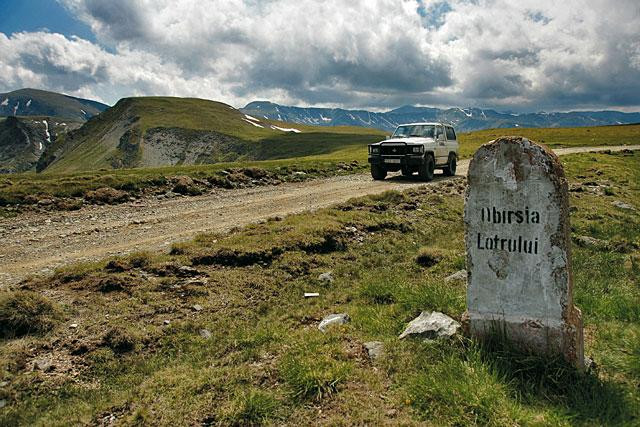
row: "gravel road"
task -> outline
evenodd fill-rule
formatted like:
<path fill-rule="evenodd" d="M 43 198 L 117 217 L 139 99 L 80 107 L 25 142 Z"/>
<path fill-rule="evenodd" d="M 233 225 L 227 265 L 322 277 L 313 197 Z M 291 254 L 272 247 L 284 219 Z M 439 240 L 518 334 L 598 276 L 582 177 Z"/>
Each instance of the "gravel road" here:
<path fill-rule="evenodd" d="M 355 197 L 392 190 L 402 190 L 423 185 L 437 185 L 447 178 L 439 175 L 429 184 L 395 175 L 384 181 L 373 181 L 368 174 L 358 174 L 304 182 L 237 190 L 218 190 L 199 197 L 181 197 L 159 200 L 152 198 L 127 204 L 111 206 L 89 206 L 73 212 L 28 213 L 15 218 L 0 220 L 0 238 L 3 244 L 0 248 L 0 288 L 16 283 L 30 275 L 50 273 L 56 267 L 74 262 L 100 259 L 106 256 L 136 251 L 165 249 L 172 243 L 189 239 L 200 232 L 223 231 L 278 215 L 282 216 L 332 205 Z M 558 149 L 554 151 L 559 155 L 607 150 L 618 151 L 625 149 L 640 150 L 640 145 L 632 146 Z M 458 166 L 458 175 L 466 175 L 469 161 L 463 159 Z"/>

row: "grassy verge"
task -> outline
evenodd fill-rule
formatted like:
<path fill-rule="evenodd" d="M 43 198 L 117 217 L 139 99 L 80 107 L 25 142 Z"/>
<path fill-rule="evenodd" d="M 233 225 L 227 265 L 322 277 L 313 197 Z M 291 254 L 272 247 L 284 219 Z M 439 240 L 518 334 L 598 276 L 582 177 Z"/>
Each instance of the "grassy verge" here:
<path fill-rule="evenodd" d="M 256 143 L 260 147 L 255 151 L 258 158 L 278 159 L 205 165 L 89 171 L 70 173 L 31 173 L 0 176 L 0 216 L 12 215 L 6 211 L 6 207 L 18 204 L 32 204 L 43 198 L 72 198 L 71 203 L 59 203 L 56 208 L 75 208 L 88 192 L 103 187 L 111 187 L 129 192 L 136 197 L 148 191 L 166 191 L 171 188 L 171 177 L 182 175 L 207 181 L 213 186 L 229 187 L 224 171 L 232 169 L 259 168 L 268 172 L 274 178 L 267 182 L 298 180 L 349 173 L 361 173 L 368 170 L 366 145 L 379 139 L 376 135 L 355 134 L 353 128 L 335 128 L 332 134 L 301 133 L 268 138 Z M 640 126 L 609 126 L 605 127 L 584 128 L 487 130 L 460 135 L 460 155 L 464 158 L 468 157 L 481 145 L 503 134 L 516 133 L 544 143 L 553 148 L 577 146 L 593 146 L 635 144 L 640 140 Z M 294 172 L 305 172 L 304 176 Z"/>
<path fill-rule="evenodd" d="M 521 355 L 499 347 L 481 347 L 465 339 L 430 342 L 397 339 L 407 322 L 424 310 L 437 310 L 459 319 L 465 308 L 465 283 L 444 281 L 445 277 L 465 267 L 462 219 L 464 180 L 460 178 L 432 187 L 357 199 L 332 208 L 271 220 L 223 235 L 203 235 L 188 243 L 175 246 L 169 254 L 146 253 L 65 268 L 49 278 L 27 282 L 12 297 L 37 293 L 55 305 L 47 312 L 58 313 L 34 333 L 0 342 L 0 398 L 6 406 L 0 410 L 0 425 L 55 425 L 108 423 L 167 425 L 327 424 L 544 425 L 635 425 L 640 419 L 640 252 L 640 219 L 635 211 L 613 206 L 620 201 L 640 208 L 640 154 L 630 155 L 587 154 L 562 157 L 572 184 L 572 224 L 575 237 L 589 235 L 617 248 L 574 247 L 575 298 L 585 320 L 586 351 L 598 364 L 597 372 L 578 374 L 560 362 Z M 352 321 L 322 333 L 317 328 L 319 321 L 330 313 L 347 313 Z M 362 346 L 371 340 L 384 343 L 384 355 L 371 362 Z M 319 274 L 331 271 L 334 281 L 320 280 Z M 321 297 L 304 299 L 303 292 L 318 292 Z M 11 324 L 1 324 L 6 336 L 12 336 Z"/>

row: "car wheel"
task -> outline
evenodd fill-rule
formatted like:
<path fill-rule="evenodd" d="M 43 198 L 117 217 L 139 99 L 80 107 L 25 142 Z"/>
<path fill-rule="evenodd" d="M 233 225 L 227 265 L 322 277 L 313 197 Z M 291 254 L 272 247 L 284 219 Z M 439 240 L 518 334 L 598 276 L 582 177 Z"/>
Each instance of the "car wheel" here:
<path fill-rule="evenodd" d="M 384 180 L 387 174 L 387 171 L 383 168 L 377 165 L 376 165 L 371 164 L 371 174 L 373 179 L 376 180 Z"/>
<path fill-rule="evenodd" d="M 413 173 L 412 169 L 405 167 L 406 168 L 402 168 L 402 175 L 406 177 L 410 177 L 414 174 Z"/>
<path fill-rule="evenodd" d="M 434 178 L 435 161 L 432 154 L 427 154 L 423 163 L 420 167 L 419 171 L 419 175 L 422 180 L 426 181 L 430 181 Z"/>
<path fill-rule="evenodd" d="M 443 169 L 444 175 L 449 176 L 453 176 L 456 174 L 457 162 L 456 156 L 454 153 L 450 153 L 447 164 L 447 166 Z"/>

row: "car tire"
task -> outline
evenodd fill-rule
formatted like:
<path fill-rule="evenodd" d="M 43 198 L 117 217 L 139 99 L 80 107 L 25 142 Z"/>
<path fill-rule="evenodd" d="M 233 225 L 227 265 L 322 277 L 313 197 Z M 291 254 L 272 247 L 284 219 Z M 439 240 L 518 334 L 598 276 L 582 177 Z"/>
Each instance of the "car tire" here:
<path fill-rule="evenodd" d="M 456 174 L 457 164 L 457 159 L 455 154 L 450 152 L 449 157 L 447 162 L 447 166 L 443 168 L 443 172 L 445 176 L 453 176 Z"/>
<path fill-rule="evenodd" d="M 435 163 L 434 156 L 429 153 L 425 155 L 425 160 L 420 166 L 419 171 L 419 175 L 422 180 L 427 182 L 433 180 L 434 175 Z"/>
<path fill-rule="evenodd" d="M 386 178 L 387 172 L 385 169 L 377 165 L 372 164 L 371 167 L 371 174 L 373 179 L 376 180 L 383 180 Z"/>
<path fill-rule="evenodd" d="M 407 177 L 411 177 L 413 174 L 413 172 L 411 168 L 405 167 L 404 169 L 403 167 L 401 172 L 403 176 Z"/>

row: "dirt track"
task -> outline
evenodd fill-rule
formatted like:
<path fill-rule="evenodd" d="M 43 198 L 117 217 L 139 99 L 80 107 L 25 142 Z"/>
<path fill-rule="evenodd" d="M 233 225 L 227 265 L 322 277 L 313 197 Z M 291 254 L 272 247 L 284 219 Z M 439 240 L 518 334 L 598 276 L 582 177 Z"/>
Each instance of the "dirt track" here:
<path fill-rule="evenodd" d="M 48 273 L 55 267 L 78 261 L 99 259 L 109 255 L 129 253 L 133 251 L 163 249 L 175 242 L 188 239 L 201 232 L 225 230 L 278 215 L 285 215 L 324 207 L 359 196 L 391 190 L 401 190 L 426 184 L 394 176 L 382 182 L 372 181 L 369 174 L 336 177 L 300 183 L 238 190 L 219 190 L 200 197 L 181 197 L 165 200 L 148 199 L 131 204 L 112 206 L 90 206 L 74 212 L 59 212 L 47 214 L 26 214 L 16 218 L 0 220 L 0 238 L 4 244 L 0 247 L 0 288 L 17 282 L 32 274 Z M 631 149 L 640 150 L 640 146 L 556 149 L 558 155 L 595 151 Z M 469 161 L 465 160 L 458 164 L 458 175 L 466 175 Z M 446 178 L 438 176 L 430 185 L 437 185 Z"/>

